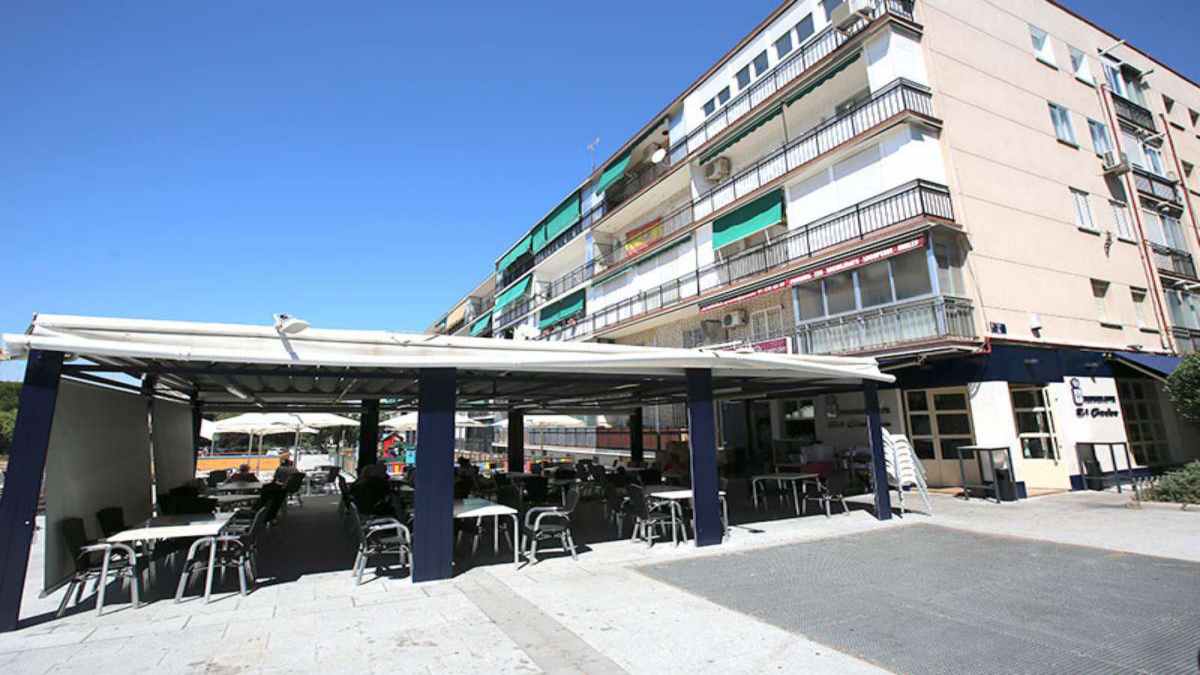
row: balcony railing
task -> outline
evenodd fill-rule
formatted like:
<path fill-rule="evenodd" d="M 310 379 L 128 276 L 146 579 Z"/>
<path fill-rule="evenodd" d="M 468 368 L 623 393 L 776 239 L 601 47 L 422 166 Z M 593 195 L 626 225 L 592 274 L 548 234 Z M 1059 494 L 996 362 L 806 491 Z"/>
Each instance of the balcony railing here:
<path fill-rule="evenodd" d="M 763 76 L 747 90 L 729 101 L 694 130 L 671 147 L 669 153 L 672 163 L 677 163 L 695 151 L 787 85 L 810 70 L 816 64 L 858 33 L 871 22 L 862 20 L 846 31 L 840 31 L 831 26 L 805 44 L 792 55 Z M 870 21 L 889 14 L 913 21 L 912 0 L 877 0 Z"/>
<path fill-rule="evenodd" d="M 1193 258 L 1190 253 L 1156 243 L 1151 243 L 1151 247 L 1157 268 L 1162 271 L 1191 278 L 1197 278 L 1196 270 Z"/>
<path fill-rule="evenodd" d="M 1123 120 L 1153 132 L 1157 131 L 1152 112 L 1144 107 L 1119 95 L 1114 93 L 1112 97 L 1117 116 Z"/>
<path fill-rule="evenodd" d="M 619 450 L 629 450 L 631 435 L 628 429 L 600 427 L 582 427 L 578 428 L 526 428 L 525 433 L 525 449 L 535 449 L 548 446 L 555 447 Z M 664 450 L 673 442 L 687 442 L 687 429 L 663 429 L 656 431 L 647 430 L 643 432 L 643 447 L 646 453 Z M 507 445 L 507 428 L 497 427 L 494 443 L 502 445 Z"/>
<path fill-rule="evenodd" d="M 970 301 L 951 297 L 938 297 L 906 304 L 876 308 L 846 316 L 802 324 L 796 330 L 796 352 L 804 354 L 840 354 L 870 351 L 939 338 L 975 339 L 976 335 L 973 308 Z"/>
<path fill-rule="evenodd" d="M 944 186 L 918 180 L 837 212 L 791 232 L 783 238 L 751 249 L 731 258 L 709 265 L 662 285 L 601 309 L 569 325 L 563 326 L 544 335 L 542 339 L 567 340 L 581 338 L 612 325 L 679 303 L 713 289 L 732 284 L 738 280 L 813 256 L 831 247 L 855 240 L 887 227 L 922 217 L 935 217 L 949 221 L 955 220 L 949 193 Z"/>
<path fill-rule="evenodd" d="M 695 218 L 702 218 L 726 206 L 779 177 L 811 161 L 861 134 L 903 113 L 909 112 L 933 117 L 932 94 L 927 87 L 902 79 L 894 82 L 858 106 L 811 129 L 704 194 L 693 203 Z"/>
<path fill-rule="evenodd" d="M 1135 167 L 1133 171 L 1133 176 L 1136 189 L 1140 192 L 1155 198 L 1180 204 L 1181 200 L 1177 188 L 1176 182 Z"/>
<path fill-rule="evenodd" d="M 494 329 L 498 329 L 526 315 L 534 309 L 538 302 L 542 299 L 537 292 L 532 292 L 531 294 L 509 303 L 499 315 L 493 319 L 493 323 Z"/>

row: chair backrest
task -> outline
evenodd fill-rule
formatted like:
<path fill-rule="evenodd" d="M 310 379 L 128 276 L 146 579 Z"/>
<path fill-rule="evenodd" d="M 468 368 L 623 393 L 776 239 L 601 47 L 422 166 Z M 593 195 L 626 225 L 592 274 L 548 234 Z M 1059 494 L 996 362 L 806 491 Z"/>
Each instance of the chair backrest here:
<path fill-rule="evenodd" d="M 548 479 L 542 476 L 533 476 L 524 480 L 523 485 L 527 497 L 530 502 L 542 502 L 546 500 L 548 492 Z"/>
<path fill-rule="evenodd" d="M 264 485 L 260 490 L 260 496 L 255 508 L 266 511 L 265 517 L 265 521 L 269 522 L 274 520 L 287 497 L 287 490 L 282 486 L 274 483 Z"/>
<path fill-rule="evenodd" d="M 64 518 L 60 524 L 60 530 L 68 551 L 74 560 L 78 557 L 81 549 L 88 544 L 84 522 L 81 518 Z"/>
<path fill-rule="evenodd" d="M 596 464 L 591 464 L 587 467 L 592 480 L 601 481 L 607 481 L 607 473 L 603 466 Z"/>
<path fill-rule="evenodd" d="M 510 483 L 498 485 L 497 490 L 497 500 L 499 504 L 521 511 L 522 507 L 520 492 Z"/>
<path fill-rule="evenodd" d="M 228 474 L 226 470 L 215 470 L 209 472 L 206 481 L 209 487 L 215 487 L 226 480 Z"/>
<path fill-rule="evenodd" d="M 648 516 L 648 508 L 643 489 L 637 485 L 630 485 L 627 489 L 627 495 L 629 502 L 629 511 L 635 516 L 644 518 Z"/>
<path fill-rule="evenodd" d="M 626 496 L 624 488 L 618 488 L 613 482 L 605 482 L 604 489 L 605 499 L 608 507 L 611 511 L 615 511 L 619 510 Z"/>
<path fill-rule="evenodd" d="M 286 484 L 286 491 L 289 495 L 298 493 L 303 484 L 306 474 L 302 472 L 294 472 L 289 474 Z"/>
<path fill-rule="evenodd" d="M 216 499 L 194 496 L 172 497 L 174 513 L 182 515 L 211 514 L 216 510 L 218 503 Z"/>
<path fill-rule="evenodd" d="M 573 512 L 578 505 L 580 500 L 580 493 L 577 485 L 572 485 L 567 488 L 567 492 L 564 499 L 564 504 L 563 511 L 569 515 Z"/>
<path fill-rule="evenodd" d="M 126 529 L 122 507 L 107 507 L 98 511 L 96 514 L 102 532 L 105 537 L 111 536 Z"/>
<path fill-rule="evenodd" d="M 828 494 L 838 496 L 842 496 L 848 490 L 851 481 L 851 477 L 849 473 L 845 471 L 837 471 L 829 474 L 826 478 L 823 487 Z"/>

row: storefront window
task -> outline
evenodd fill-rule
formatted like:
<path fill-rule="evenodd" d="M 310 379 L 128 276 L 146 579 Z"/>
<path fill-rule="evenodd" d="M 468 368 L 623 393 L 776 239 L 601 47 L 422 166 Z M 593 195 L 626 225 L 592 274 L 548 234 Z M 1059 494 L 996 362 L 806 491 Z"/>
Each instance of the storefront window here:
<path fill-rule="evenodd" d="M 1163 421 L 1158 394 L 1154 383 L 1148 380 L 1133 379 L 1129 380 L 1118 380 L 1118 393 L 1130 448 L 1136 461 L 1142 466 L 1151 466 L 1159 463 L 1169 456 L 1166 429 Z"/>
<path fill-rule="evenodd" d="M 1030 459 L 1059 459 L 1054 429 L 1052 412 L 1045 388 L 1033 386 L 1010 386 L 1010 392 L 1018 438 L 1022 449 L 1023 457 Z"/>

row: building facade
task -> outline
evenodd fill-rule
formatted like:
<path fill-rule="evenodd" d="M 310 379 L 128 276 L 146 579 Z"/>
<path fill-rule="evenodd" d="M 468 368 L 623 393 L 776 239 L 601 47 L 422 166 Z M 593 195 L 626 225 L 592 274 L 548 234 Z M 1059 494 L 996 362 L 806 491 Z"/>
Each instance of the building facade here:
<path fill-rule="evenodd" d="M 1200 349 L 1200 284 L 1193 256 L 1200 241 L 1193 201 L 1200 197 L 1200 86 L 1051 0 L 797 0 L 784 3 L 587 178 L 497 259 L 494 274 L 432 328 L 437 332 L 516 339 L 605 341 L 658 346 L 874 356 L 899 379 L 897 387 L 882 394 L 888 427 L 911 438 L 934 486 L 960 484 L 960 454 L 976 473 L 971 446 L 1009 447 L 1017 479 L 1028 490 L 1085 487 L 1088 477 L 1178 463 L 1198 455 L 1195 430 L 1175 417 L 1162 386 L 1176 356 Z M 817 463 L 866 444 L 861 402 L 842 394 L 784 401 L 723 405 L 721 431 L 747 471 L 797 454 Z M 660 421 L 680 412 L 656 411 Z"/>

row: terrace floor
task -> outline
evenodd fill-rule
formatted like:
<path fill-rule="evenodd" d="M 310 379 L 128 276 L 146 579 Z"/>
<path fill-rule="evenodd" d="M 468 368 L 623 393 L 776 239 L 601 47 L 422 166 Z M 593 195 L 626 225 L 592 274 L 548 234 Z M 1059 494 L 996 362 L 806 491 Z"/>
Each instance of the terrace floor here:
<path fill-rule="evenodd" d="M 1003 579 L 1026 571 L 1063 594 L 1090 588 L 1092 607 L 1113 609 L 1130 597 L 1147 597 L 1145 611 L 1162 610 L 1161 600 L 1180 572 L 1196 576 L 1197 567 L 1060 546 L 1073 543 L 1200 562 L 1200 514 L 1156 509 L 1128 510 L 1126 495 L 1088 493 L 1059 495 L 1000 505 L 933 495 L 934 518 L 916 514 L 882 523 L 860 508 L 843 515 L 789 518 L 784 507 L 769 515 L 733 505 L 735 526 L 724 546 L 702 549 L 667 543 L 649 547 L 600 535 L 605 528 L 596 504 L 578 514 L 586 547 L 578 561 L 551 555 L 536 565 L 514 566 L 507 550 L 493 557 L 487 537 L 477 558 L 452 580 L 416 585 L 403 578 L 377 578 L 355 587 L 348 571 L 353 553 L 332 498 L 315 497 L 293 510 L 264 543 L 260 586 L 246 597 L 237 596 L 233 580 L 207 606 L 192 593 L 181 605 L 163 598 L 132 611 L 122 593 L 114 593 L 104 616 L 97 617 L 89 600 L 60 620 L 52 619 L 60 594 L 37 599 L 41 578 L 40 536 L 36 538 L 21 630 L 0 636 L 0 671 L 24 673 L 154 669 L 158 672 L 590 672 L 880 672 L 881 667 L 921 672 L 922 661 L 897 662 L 816 629 L 828 613 L 788 624 L 777 613 L 794 614 L 807 598 L 832 613 L 844 602 L 849 620 L 864 589 L 842 596 L 848 581 L 891 561 L 899 551 L 944 551 L 943 560 L 961 561 L 986 581 L 977 589 L 979 605 L 994 604 L 1007 591 L 988 561 L 1003 560 Z M 1174 617 L 1181 641 L 1200 625 L 1196 599 L 1181 591 Z M 890 592 L 878 596 L 878 614 L 916 617 L 910 596 Z M 993 635 L 973 628 L 950 633 L 930 624 L 926 641 L 951 643 Z M 745 601 L 733 602 L 711 589 L 723 579 L 729 588 L 745 589 Z M 1047 547 L 1050 558 L 1018 554 L 1026 546 Z M 997 661 L 975 660 L 974 670 L 998 670 Z M 1050 664 L 1020 662 L 1031 671 L 1050 670 Z M 1153 649 L 1149 644 L 1125 642 L 1130 651 Z M 982 532 L 966 539 L 947 527 Z M 1031 544 L 998 534 L 1038 539 Z M 1032 582 L 1023 593 L 1046 591 Z"/>

